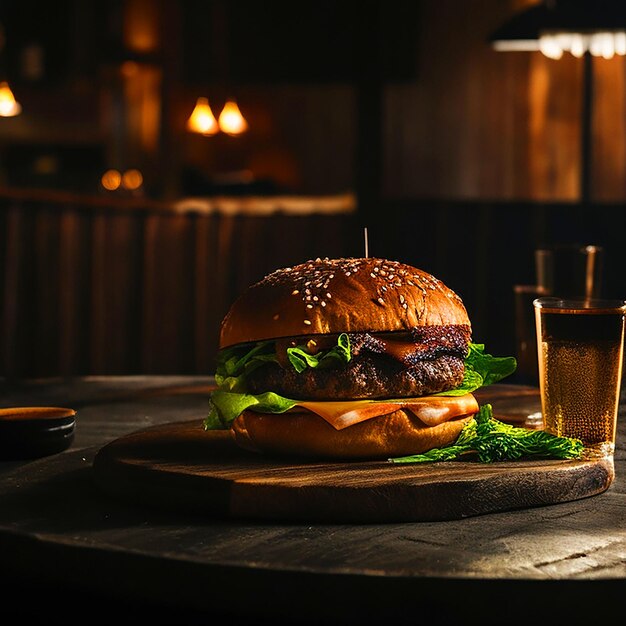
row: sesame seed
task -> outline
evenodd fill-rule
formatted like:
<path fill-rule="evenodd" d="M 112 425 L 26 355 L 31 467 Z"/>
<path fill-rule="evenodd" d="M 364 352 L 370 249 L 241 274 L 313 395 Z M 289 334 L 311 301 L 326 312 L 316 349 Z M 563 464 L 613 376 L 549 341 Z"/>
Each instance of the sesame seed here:
<path fill-rule="evenodd" d="M 311 321 L 310 320 L 306 320 L 305 318 L 304 323 L 304 324 L 309 325 L 311 325 Z"/>
<path fill-rule="evenodd" d="M 305 305 L 307 306 L 307 308 L 311 309 L 314 307 L 312 306 L 314 305 L 310 304 Z"/>
<path fill-rule="evenodd" d="M 326 302 L 325 301 L 321 301 L 321 306 L 324 307 L 326 306 Z"/>
<path fill-rule="evenodd" d="M 379 297 L 377 300 L 379 304 L 384 305 L 385 303 L 385 302 L 382 297 Z"/>
<path fill-rule="evenodd" d="M 329 299 L 333 298 L 332 297 L 331 293 L 326 293 L 326 297 Z"/>
<path fill-rule="evenodd" d="M 292 291 L 292 295 L 296 295 L 299 294 L 299 290 L 297 289 L 296 289 Z"/>
<path fill-rule="evenodd" d="M 401 293 L 400 298 L 400 302 L 404 304 L 405 300 L 404 296 Z"/>

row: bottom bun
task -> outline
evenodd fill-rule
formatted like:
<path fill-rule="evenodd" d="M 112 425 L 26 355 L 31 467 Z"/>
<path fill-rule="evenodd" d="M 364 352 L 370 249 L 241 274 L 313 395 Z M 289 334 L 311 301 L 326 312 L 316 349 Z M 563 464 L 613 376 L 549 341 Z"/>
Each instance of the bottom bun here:
<path fill-rule="evenodd" d="M 295 456 L 341 459 L 381 459 L 422 453 L 434 448 L 445 446 L 453 443 L 472 416 L 461 416 L 432 427 L 426 426 L 408 410 L 400 409 L 387 415 L 376 417 L 340 430 L 336 429 L 314 413 L 304 410 L 282 414 L 266 414 L 246 410 L 233 422 L 231 433 L 237 446 L 256 452 Z"/>

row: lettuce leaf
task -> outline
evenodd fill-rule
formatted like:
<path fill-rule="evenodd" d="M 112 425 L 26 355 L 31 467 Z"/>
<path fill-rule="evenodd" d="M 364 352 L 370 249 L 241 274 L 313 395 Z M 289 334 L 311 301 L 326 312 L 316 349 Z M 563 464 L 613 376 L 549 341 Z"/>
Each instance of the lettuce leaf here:
<path fill-rule="evenodd" d="M 210 412 L 204 423 L 205 430 L 228 428 L 237 416 L 247 409 L 255 410 L 259 412 L 270 413 L 283 413 L 296 405 L 297 401 L 285 398 L 273 392 L 267 392 L 256 395 L 241 393 L 235 393 L 219 389 L 212 392 L 210 399 Z"/>
<path fill-rule="evenodd" d="M 243 346 L 237 346 L 223 350 L 218 354 L 217 367 L 215 377 L 219 387 L 226 387 L 232 391 L 245 392 L 245 376 L 261 365 L 270 362 L 278 362 L 274 341 L 270 340 L 257 343 L 251 347 Z M 338 336 L 336 346 L 313 355 L 309 354 L 305 345 L 300 345 L 287 349 L 287 355 L 290 362 L 296 371 L 300 373 L 308 367 L 325 367 L 347 363 L 351 360 L 350 342 L 347 334 L 343 333 Z"/>
<path fill-rule="evenodd" d="M 215 377 L 218 387 L 239 393 L 245 393 L 246 389 L 245 380 L 246 375 L 258 367 L 268 362 L 278 362 L 273 341 L 263 341 L 256 344 L 250 349 L 237 346 L 220 351 L 217 358 L 217 365 Z"/>
<path fill-rule="evenodd" d="M 269 361 L 277 361 L 272 342 L 263 342 L 244 354 L 237 355 L 236 351 L 241 352 L 241 348 L 226 350 L 220 356 L 216 378 L 218 389 L 212 392 L 209 400 L 210 412 L 204 423 L 205 430 L 214 429 L 229 428 L 233 420 L 246 409 L 267 413 L 284 413 L 298 404 L 297 400 L 289 399 L 272 392 L 255 395 L 246 393 L 245 384 L 245 374 L 255 368 Z M 439 396 L 458 396 L 471 393 L 481 387 L 493 384 L 513 373 L 516 367 L 515 357 L 495 357 L 485 352 L 485 345 L 471 343 L 465 362 L 464 380 L 457 388 L 432 395 Z M 301 345 L 294 349 L 294 357 L 307 364 L 302 368 L 323 366 L 325 360 L 349 359 L 345 353 L 349 351 L 349 341 L 346 334 L 344 340 L 340 334 L 337 346 L 326 352 L 316 355 L 316 363 L 307 359 L 313 355 L 302 356 L 299 352 L 305 350 Z"/>
<path fill-rule="evenodd" d="M 327 351 L 323 351 L 313 355 L 307 351 L 306 346 L 302 345 L 287 349 L 287 354 L 290 362 L 299 374 L 308 367 L 319 368 L 341 364 L 345 364 L 351 360 L 350 341 L 346 332 L 339 335 L 336 346 Z"/>
<path fill-rule="evenodd" d="M 469 347 L 469 353 L 465 360 L 464 378 L 461 384 L 454 389 L 436 394 L 438 396 L 458 396 L 473 392 L 479 388 L 493 384 L 514 373 L 517 363 L 515 357 L 495 357 L 485 352 L 485 344 L 479 344 L 471 343 Z"/>
<path fill-rule="evenodd" d="M 210 412 L 204 423 L 206 429 L 229 428 L 233 420 L 246 409 L 269 413 L 283 413 L 296 405 L 296 401 L 288 399 L 271 392 L 256 395 L 248 394 L 246 386 L 246 376 L 256 368 L 269 362 L 278 362 L 274 341 L 263 341 L 249 347 L 236 346 L 219 352 L 215 377 L 218 389 L 210 395 Z M 342 333 L 338 337 L 336 346 L 313 355 L 308 353 L 304 344 L 287 349 L 287 355 L 291 364 L 299 374 L 309 367 L 318 368 L 329 367 L 349 362 L 351 358 L 349 335 Z"/>

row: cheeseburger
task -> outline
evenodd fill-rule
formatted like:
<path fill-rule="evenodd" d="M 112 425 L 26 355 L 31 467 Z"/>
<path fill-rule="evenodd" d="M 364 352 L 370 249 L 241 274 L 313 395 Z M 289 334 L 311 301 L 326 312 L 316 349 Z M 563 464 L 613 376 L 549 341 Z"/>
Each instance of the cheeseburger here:
<path fill-rule="evenodd" d="M 216 375 L 217 389 L 212 393 L 205 428 L 228 428 L 238 446 L 257 452 L 337 459 L 373 459 L 416 454 L 452 443 L 479 408 L 472 391 L 508 375 L 514 368 L 514 359 L 497 359 L 485 353 L 482 345 L 472 344 L 471 324 L 461 298 L 431 274 L 399 262 L 375 258 L 325 258 L 274 271 L 247 290 L 235 301 L 222 323 Z"/>

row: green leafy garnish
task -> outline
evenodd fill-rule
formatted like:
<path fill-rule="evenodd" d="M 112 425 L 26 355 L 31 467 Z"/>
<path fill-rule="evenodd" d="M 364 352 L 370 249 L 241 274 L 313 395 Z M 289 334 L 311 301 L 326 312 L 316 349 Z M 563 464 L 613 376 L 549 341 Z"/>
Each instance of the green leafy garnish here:
<path fill-rule="evenodd" d="M 262 341 L 251 347 L 237 346 L 223 350 L 219 353 L 215 378 L 218 388 L 210 396 L 210 412 L 204 423 L 205 429 L 216 429 L 229 428 L 233 420 L 246 409 L 269 413 L 282 413 L 297 405 L 296 401 L 281 396 L 272 392 L 255 395 L 247 393 L 246 376 L 256 368 L 270 362 L 278 363 L 274 341 Z M 343 333 L 338 336 L 336 345 L 327 350 L 321 351 L 314 355 L 308 353 L 304 345 L 288 348 L 287 355 L 291 364 L 299 374 L 308 367 L 322 368 L 348 362 L 351 358 L 349 335 Z"/>
<path fill-rule="evenodd" d="M 269 362 L 279 363 L 274 340 L 257 342 L 252 346 L 236 346 L 222 350 L 218 354 L 215 378 L 218 388 L 240 393 L 246 393 L 246 376 L 255 369 Z M 308 367 L 326 367 L 346 363 L 351 360 L 350 342 L 347 334 L 343 333 L 337 337 L 337 345 L 327 350 L 321 351 L 315 354 L 309 354 L 305 345 L 288 348 L 287 355 L 291 364 L 299 374 Z"/>
<path fill-rule="evenodd" d="M 480 462 L 486 463 L 532 457 L 564 459 L 575 459 L 581 457 L 584 446 L 580 440 L 567 437 L 560 437 L 541 430 L 532 430 L 503 423 L 493 417 L 492 405 L 486 403 L 463 429 L 454 444 L 445 447 L 432 449 L 422 454 L 389 459 L 393 463 L 417 463 L 453 460 L 465 455 L 476 455 Z"/>
<path fill-rule="evenodd" d="M 459 396 L 471 393 L 481 387 L 490 385 L 510 375 L 515 371 L 517 365 L 515 357 L 495 357 L 485 352 L 484 344 L 470 343 L 469 352 L 464 364 L 464 378 L 461 384 L 454 389 L 436 394 L 440 396 Z"/>
<path fill-rule="evenodd" d="M 256 368 L 269 362 L 278 362 L 276 354 L 274 341 L 264 341 L 256 343 L 253 347 L 243 349 L 239 346 L 224 349 L 218 353 L 215 378 L 219 389 L 226 389 L 232 392 L 245 393 L 246 389 L 245 376 Z"/>
<path fill-rule="evenodd" d="M 345 364 L 351 360 L 350 341 L 347 333 L 341 333 L 337 340 L 337 345 L 328 350 L 319 352 L 315 354 L 310 354 L 306 346 L 301 345 L 287 349 L 287 354 L 290 362 L 296 371 L 299 373 L 303 372 L 307 367 L 316 368 L 321 368 L 341 364 Z"/>
<path fill-rule="evenodd" d="M 214 429 L 229 428 L 233 420 L 246 409 L 250 409 L 260 412 L 277 414 L 285 412 L 296 405 L 297 401 L 285 398 L 273 392 L 267 392 L 256 395 L 232 392 L 219 389 L 212 392 L 210 399 L 210 412 L 204 423 L 205 430 Z"/>
<path fill-rule="evenodd" d="M 210 395 L 210 412 L 204 423 L 206 429 L 229 428 L 233 420 L 246 408 L 267 413 L 283 413 L 296 405 L 297 401 L 270 392 L 256 395 L 247 394 L 246 376 L 255 369 L 269 362 L 278 362 L 274 341 L 263 341 L 251 346 L 238 346 L 221 351 L 218 356 L 217 372 L 215 376 L 218 389 Z M 465 372 L 463 381 L 460 386 L 452 390 L 433 394 L 439 396 L 459 396 L 470 393 L 483 386 L 492 384 L 515 372 L 516 362 L 513 357 L 495 357 L 486 353 L 484 344 L 471 344 L 465 362 Z M 303 345 L 287 349 L 289 361 L 299 374 L 308 367 L 326 367 L 348 362 L 351 358 L 349 336 L 344 333 L 338 336 L 337 345 L 313 355 L 309 354 Z"/>

